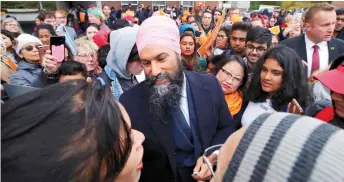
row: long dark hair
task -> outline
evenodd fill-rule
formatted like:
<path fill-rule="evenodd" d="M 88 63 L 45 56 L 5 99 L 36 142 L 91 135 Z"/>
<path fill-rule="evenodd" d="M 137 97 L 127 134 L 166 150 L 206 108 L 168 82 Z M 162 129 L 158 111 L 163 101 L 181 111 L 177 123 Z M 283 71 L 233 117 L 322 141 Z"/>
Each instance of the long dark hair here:
<path fill-rule="evenodd" d="M 261 80 L 260 75 L 263 65 L 267 59 L 275 59 L 280 65 L 283 69 L 282 82 L 281 88 L 274 93 L 271 99 L 273 108 L 278 111 L 281 111 L 286 108 L 289 102 L 294 98 L 297 100 L 302 108 L 306 107 L 311 99 L 308 88 L 307 82 L 304 76 L 304 69 L 301 60 L 295 52 L 291 49 L 282 45 L 278 45 L 270 49 L 258 60 L 255 68 L 254 75 L 252 81 L 248 90 L 248 96 L 250 101 L 255 102 L 265 102 L 269 95 L 269 93 L 263 91 L 261 85 Z"/>
<path fill-rule="evenodd" d="M 180 41 L 185 37 L 192 37 L 192 38 L 194 42 L 194 52 L 190 60 L 192 61 L 189 63 L 187 63 L 187 61 L 183 56 L 182 58 L 182 62 L 185 69 L 186 67 L 186 70 L 195 71 L 200 71 L 199 58 L 197 51 L 196 41 L 192 33 L 186 32 L 180 37 Z M 189 66 L 192 65 L 192 67 Z"/>
<path fill-rule="evenodd" d="M 218 55 L 218 57 L 220 60 L 216 65 L 215 63 L 214 72 L 214 76 L 216 76 L 221 69 L 222 67 L 231 62 L 237 62 L 243 68 L 244 76 L 242 80 L 241 84 L 238 88 L 241 92 L 241 94 L 243 94 L 245 90 L 245 86 L 247 82 L 248 78 L 248 67 L 246 63 L 241 56 L 233 55 L 232 55 L 228 57 L 224 55 Z"/>
<path fill-rule="evenodd" d="M 2 167 L 2 180 L 7 181 L 111 181 L 116 179 L 123 168 L 130 154 L 132 144 L 130 136 L 130 129 L 124 120 L 118 104 L 114 101 L 109 87 L 95 87 L 82 80 L 74 80 L 60 84 L 56 84 L 44 89 L 22 95 L 9 101 L 3 109 L 2 116 L 1 134 L 2 150 L 1 163 Z M 106 170 L 105 179 L 100 179 L 100 170 L 105 166 Z"/>

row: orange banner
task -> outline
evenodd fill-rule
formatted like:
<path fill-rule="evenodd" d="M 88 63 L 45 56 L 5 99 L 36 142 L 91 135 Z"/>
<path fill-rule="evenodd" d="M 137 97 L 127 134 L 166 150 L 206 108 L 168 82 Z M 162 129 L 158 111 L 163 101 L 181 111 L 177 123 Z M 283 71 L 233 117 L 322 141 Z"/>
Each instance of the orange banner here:
<path fill-rule="evenodd" d="M 222 11 L 222 15 L 221 17 L 218 21 L 214 29 L 212 30 L 211 35 L 211 36 L 207 38 L 207 39 L 201 46 L 198 50 L 198 52 L 200 56 L 204 56 L 205 55 L 208 48 L 214 44 L 212 43 L 214 43 L 218 33 L 220 29 L 222 24 L 223 24 L 225 17 L 225 10 Z"/>

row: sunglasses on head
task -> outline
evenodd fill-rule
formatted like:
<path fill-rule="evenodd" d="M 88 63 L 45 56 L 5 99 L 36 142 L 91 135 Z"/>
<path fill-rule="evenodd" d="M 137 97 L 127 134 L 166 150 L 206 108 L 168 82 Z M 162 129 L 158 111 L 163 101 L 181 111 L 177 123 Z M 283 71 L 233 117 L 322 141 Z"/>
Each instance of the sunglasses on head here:
<path fill-rule="evenodd" d="M 24 49 L 27 51 L 33 51 L 33 50 L 35 47 L 38 51 L 38 46 L 40 45 L 34 45 L 36 46 L 30 45 L 23 48 Z"/>

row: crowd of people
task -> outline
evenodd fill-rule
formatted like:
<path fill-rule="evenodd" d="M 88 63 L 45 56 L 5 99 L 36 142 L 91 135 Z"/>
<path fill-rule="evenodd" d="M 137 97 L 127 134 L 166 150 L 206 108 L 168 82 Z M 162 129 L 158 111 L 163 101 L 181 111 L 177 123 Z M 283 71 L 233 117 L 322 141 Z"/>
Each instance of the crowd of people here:
<path fill-rule="evenodd" d="M 224 9 L 197 6 L 187 10 L 167 7 L 162 10 L 141 5 L 135 10 L 129 5 L 117 11 L 106 4 L 101 8 L 92 5 L 86 9 L 80 5 L 76 9 L 39 12 L 32 35 L 24 32 L 16 18 L 8 15 L 1 23 L 1 149 L 2 180 L 7 181 L 167 181 L 176 182 L 211 181 L 344 181 L 344 88 L 343 84 L 344 74 L 344 9 L 335 7 L 327 3 L 317 3 L 301 14 L 291 12 L 283 8 L 279 11 L 255 13 L 243 17 L 238 8 Z M 54 55 L 53 39 L 62 36 L 64 41 L 62 52 Z M 12 93 L 16 88 L 25 93 L 16 95 Z"/>

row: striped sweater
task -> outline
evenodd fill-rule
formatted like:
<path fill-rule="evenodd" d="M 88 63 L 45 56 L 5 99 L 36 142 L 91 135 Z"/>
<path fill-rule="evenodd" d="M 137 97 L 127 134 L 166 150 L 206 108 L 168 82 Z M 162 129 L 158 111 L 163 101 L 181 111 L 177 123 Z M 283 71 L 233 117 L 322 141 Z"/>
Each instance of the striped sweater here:
<path fill-rule="evenodd" d="M 344 182 L 344 131 L 339 128 L 313 118 L 285 113 L 274 113 L 272 114 L 262 114 L 248 127 L 239 144 L 230 162 L 224 177 L 222 181 L 249 181 L 258 182 L 262 181 L 277 182 L 285 181 L 296 182 L 305 182 L 309 181 L 316 182 Z"/>

